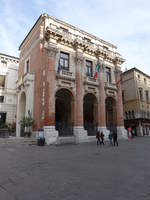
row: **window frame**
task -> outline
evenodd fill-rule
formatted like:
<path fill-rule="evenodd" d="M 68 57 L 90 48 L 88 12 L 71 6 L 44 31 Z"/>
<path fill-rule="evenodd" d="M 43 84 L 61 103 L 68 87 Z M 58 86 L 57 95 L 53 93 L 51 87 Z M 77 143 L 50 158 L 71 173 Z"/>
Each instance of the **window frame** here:
<path fill-rule="evenodd" d="M 61 51 L 60 54 L 60 65 L 62 70 L 64 70 L 69 71 L 70 65 L 70 57 L 69 53 Z M 63 54 L 68 56 L 68 58 L 62 57 L 62 53 Z M 66 68 L 65 64 L 65 60 L 66 61 L 68 62 L 68 66 Z M 63 62 L 63 66 L 62 63 L 61 62 Z"/>
<path fill-rule="evenodd" d="M 111 68 L 109 67 L 105 67 L 105 69 L 106 81 L 107 83 L 111 83 L 112 81 L 111 72 Z M 109 81 L 108 79 L 109 76 Z"/>
<path fill-rule="evenodd" d="M 85 72 L 86 76 L 92 78 L 93 76 L 93 62 L 89 60 L 85 60 L 85 64 L 86 70 L 85 68 L 86 71 Z M 90 64 L 90 65 L 87 64 L 91 63 Z M 90 70 L 89 71 L 89 69 L 90 69 Z"/>
<path fill-rule="evenodd" d="M 1 76 L 4 77 L 4 81 L 3 85 L 0 85 L 0 88 L 5 88 L 6 80 L 6 75 L 1 75 L 0 73 L 0 78 Z"/>
<path fill-rule="evenodd" d="M 143 100 L 143 88 L 139 88 L 139 98 L 142 102 Z"/>
<path fill-rule="evenodd" d="M 4 96 L 2 95 L 0 95 L 0 103 L 4 103 Z M 1 98 L 2 96 L 2 100 L 1 102 Z"/>

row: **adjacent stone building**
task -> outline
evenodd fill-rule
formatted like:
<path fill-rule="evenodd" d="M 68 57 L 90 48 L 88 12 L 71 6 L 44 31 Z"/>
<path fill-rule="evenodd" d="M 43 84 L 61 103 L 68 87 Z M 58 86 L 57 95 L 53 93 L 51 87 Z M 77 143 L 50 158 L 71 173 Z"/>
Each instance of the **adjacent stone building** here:
<path fill-rule="evenodd" d="M 15 57 L 8 55 L 0 53 L 0 125 L 5 124 L 11 124 L 16 122 L 16 82 L 18 78 L 18 74 L 19 60 L 17 57 Z"/>
<path fill-rule="evenodd" d="M 17 115 L 17 135 L 21 136 L 21 128 L 19 122 L 21 118 L 27 115 L 28 111 L 32 113 L 34 120 L 33 132 L 36 133 L 39 128 L 43 128 L 45 135 L 47 144 L 63 142 L 81 142 L 95 140 L 95 134 L 97 129 L 103 132 L 107 138 L 110 129 L 117 129 L 119 137 L 126 137 L 126 132 L 124 127 L 121 86 L 120 81 L 121 64 L 125 61 L 116 50 L 116 46 L 82 30 L 46 14 L 42 14 L 32 28 L 19 47 L 20 51 L 19 76 L 18 80 Z"/>
<path fill-rule="evenodd" d="M 133 68 L 123 73 L 122 78 L 122 82 L 123 102 L 124 112 L 125 126 L 126 128 L 130 128 L 130 126 L 137 136 L 141 136 L 148 135 L 150 134 L 150 76 L 149 76 L 138 69 L 137 68 Z"/>

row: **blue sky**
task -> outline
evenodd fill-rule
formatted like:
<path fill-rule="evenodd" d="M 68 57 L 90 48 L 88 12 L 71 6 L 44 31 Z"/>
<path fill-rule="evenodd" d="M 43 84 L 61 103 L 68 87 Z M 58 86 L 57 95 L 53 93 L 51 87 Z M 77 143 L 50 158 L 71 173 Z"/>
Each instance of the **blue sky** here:
<path fill-rule="evenodd" d="M 122 54 L 126 61 L 122 68 L 122 69 L 136 67 L 150 75 L 150 24 L 149 26 L 150 18 L 150 1 L 146 0 L 83 0 L 44 0 L 28 0 L 24 1 L 14 0 L 0 0 L 0 52 L 17 56 L 19 55 L 18 48 L 20 44 L 41 13 L 47 13 L 52 16 L 56 17 L 93 34 L 105 40 L 114 44 L 118 47 L 118 51 Z"/>

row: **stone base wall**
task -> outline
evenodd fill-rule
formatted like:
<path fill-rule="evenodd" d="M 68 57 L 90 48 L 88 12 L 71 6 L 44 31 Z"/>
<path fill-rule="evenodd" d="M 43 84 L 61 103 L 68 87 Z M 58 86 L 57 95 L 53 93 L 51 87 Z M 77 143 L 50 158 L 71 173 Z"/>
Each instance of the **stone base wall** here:
<path fill-rule="evenodd" d="M 45 141 L 47 145 L 52 144 L 57 144 L 58 136 L 58 131 L 55 130 L 55 126 L 44 126 L 44 131 Z"/>
<path fill-rule="evenodd" d="M 127 130 L 123 127 L 117 127 L 118 140 L 119 139 L 128 139 L 128 137 Z"/>
<path fill-rule="evenodd" d="M 88 140 L 87 131 L 85 130 L 84 129 L 82 126 L 75 126 L 74 129 L 75 142 L 77 143 L 88 142 Z"/>

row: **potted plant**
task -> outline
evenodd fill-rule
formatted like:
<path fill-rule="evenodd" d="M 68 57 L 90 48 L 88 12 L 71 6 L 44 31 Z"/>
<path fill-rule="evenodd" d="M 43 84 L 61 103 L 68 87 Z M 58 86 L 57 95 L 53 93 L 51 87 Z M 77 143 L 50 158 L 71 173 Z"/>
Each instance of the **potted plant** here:
<path fill-rule="evenodd" d="M 28 114 L 28 115 L 22 118 L 22 120 L 20 122 L 21 126 L 24 130 L 24 136 L 26 136 L 30 137 L 32 132 L 32 128 L 34 121 L 32 117 L 32 115 L 29 109 Z"/>

